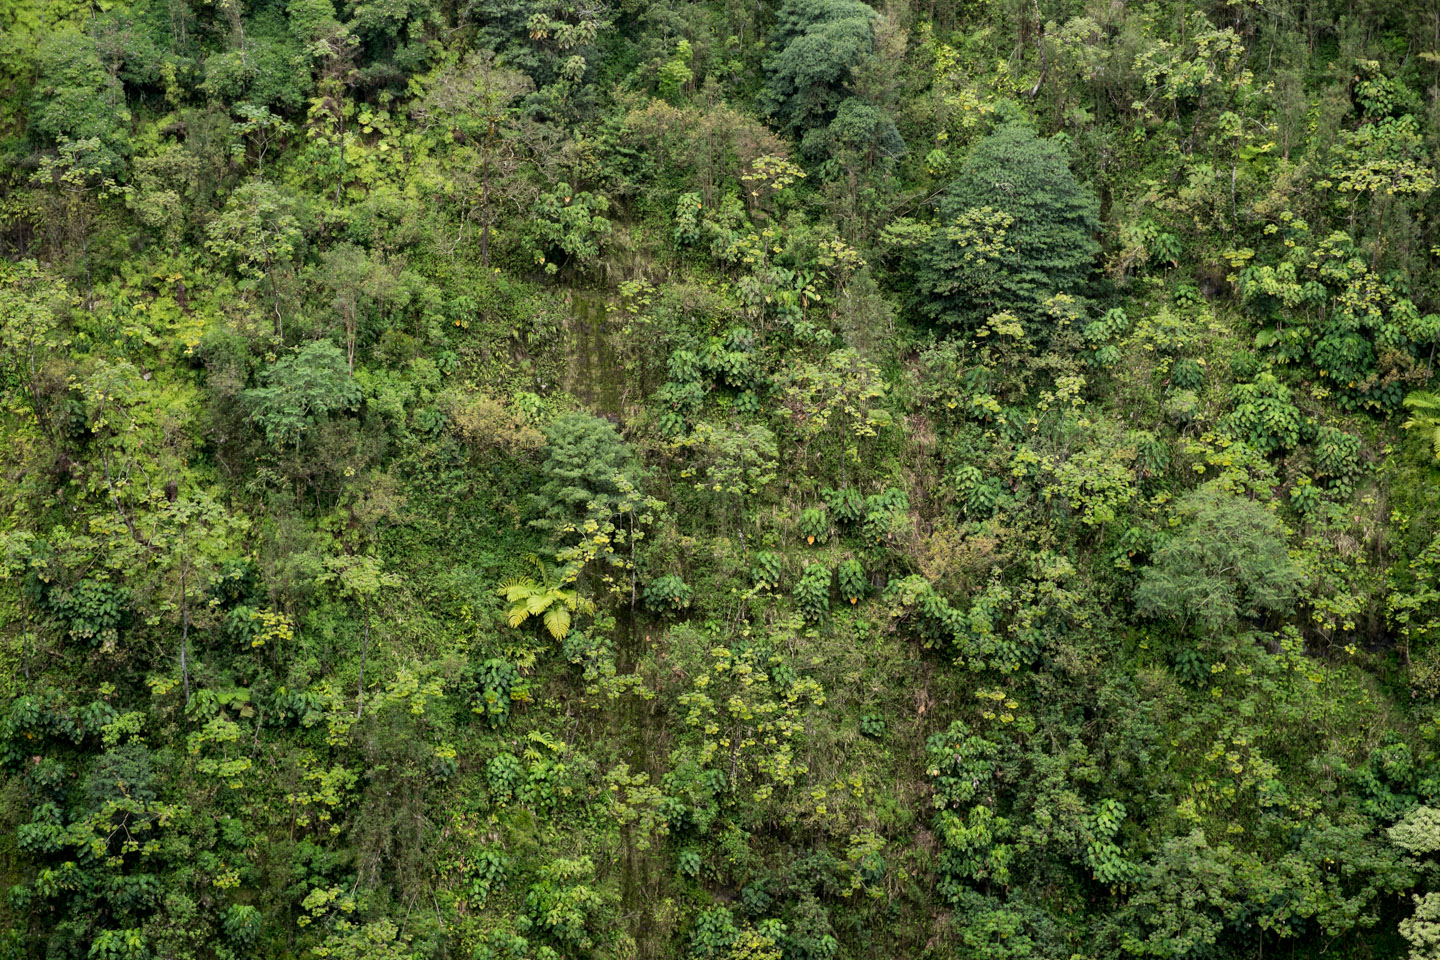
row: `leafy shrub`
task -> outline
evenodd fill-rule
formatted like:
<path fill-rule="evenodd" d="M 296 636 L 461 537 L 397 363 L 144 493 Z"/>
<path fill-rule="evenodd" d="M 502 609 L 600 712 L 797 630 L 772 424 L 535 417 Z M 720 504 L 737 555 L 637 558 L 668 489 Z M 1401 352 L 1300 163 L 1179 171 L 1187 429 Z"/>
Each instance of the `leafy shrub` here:
<path fill-rule="evenodd" d="M 503 805 L 513 799 L 524 783 L 526 777 L 525 770 L 519 758 L 507 751 L 492 758 L 486 765 L 486 778 L 493 801 Z"/>
<path fill-rule="evenodd" d="M 865 505 L 863 496 L 853 488 L 847 487 L 839 489 L 827 488 L 823 494 L 827 507 L 837 523 L 849 525 L 857 522 L 863 517 Z"/>
<path fill-rule="evenodd" d="M 870 496 L 865 499 L 865 516 L 863 529 L 864 537 L 877 544 L 893 541 L 898 530 L 899 525 L 905 521 L 909 505 L 908 496 L 904 491 L 897 488 L 888 488 L 882 492 Z"/>
<path fill-rule="evenodd" d="M 528 888 L 525 900 L 526 915 L 536 930 L 551 937 L 569 953 L 589 950 L 593 945 L 600 912 L 605 904 L 594 885 L 595 866 L 589 856 L 572 860 L 558 859 L 541 867 L 537 881 Z"/>
<path fill-rule="evenodd" d="M 807 544 L 822 544 L 828 539 L 830 527 L 828 514 L 824 508 L 807 508 L 801 512 L 799 524 L 801 535 L 805 537 Z"/>
<path fill-rule="evenodd" d="M 690 935 L 690 954 L 697 958 L 719 958 L 727 956 L 739 933 L 730 910 L 723 906 L 717 906 L 698 913 Z"/>
<path fill-rule="evenodd" d="M 1290 490 L 1288 495 L 1291 506 L 1298 513 L 1305 516 L 1310 515 L 1322 501 L 1321 491 L 1309 477 L 1300 477 Z"/>
<path fill-rule="evenodd" d="M 531 223 L 534 234 L 534 261 L 552 275 L 556 273 L 559 265 L 568 264 L 584 267 L 598 259 L 612 230 L 611 222 L 603 215 L 609 210 L 609 202 L 603 195 L 586 192 L 574 192 L 568 183 L 560 182 L 553 191 L 542 192 L 536 202 Z"/>
<path fill-rule="evenodd" d="M 493 890 L 505 883 L 509 872 L 510 859 L 493 846 L 486 846 L 470 858 L 467 871 L 467 881 L 469 898 L 473 903 L 484 904 Z"/>
<path fill-rule="evenodd" d="M 691 846 L 681 850 L 677 857 L 677 870 L 681 875 L 693 878 L 698 877 L 703 866 L 703 859 L 699 851 Z"/>
<path fill-rule="evenodd" d="M 360 388 L 350 373 L 344 352 L 328 340 L 313 342 L 282 358 L 262 374 L 263 386 L 244 391 L 242 397 L 251 417 L 262 429 L 268 442 L 275 446 L 292 446 L 298 450 L 304 435 L 321 422 L 335 415 L 357 410 L 361 399 Z"/>
<path fill-rule="evenodd" d="M 1199 687 L 1209 679 L 1211 674 L 1210 663 L 1202 652 L 1193 648 L 1185 648 L 1178 652 L 1173 661 L 1173 668 L 1177 676 L 1184 682 L 1194 686 Z"/>
<path fill-rule="evenodd" d="M 1172 389 L 1193 391 L 1198 392 L 1204 385 L 1204 369 L 1196 360 L 1189 358 L 1180 358 L 1173 364 L 1170 375 L 1170 384 Z"/>
<path fill-rule="evenodd" d="M 691 600 L 691 589 L 680 576 L 666 575 L 657 578 L 646 584 L 643 593 L 643 598 L 646 606 L 653 611 L 664 614 L 676 614 L 690 606 Z"/>
<path fill-rule="evenodd" d="M 1342 493 L 1348 493 L 1361 471 L 1360 453 L 1361 439 L 1331 426 L 1320 426 L 1317 431 L 1314 453 L 1317 477 L 1327 480 L 1330 487 Z"/>
<path fill-rule="evenodd" d="M 1163 439 L 1147 432 L 1137 432 L 1135 469 L 1140 480 L 1151 480 L 1164 477 L 1172 462 L 1170 447 Z"/>
<path fill-rule="evenodd" d="M 117 930 L 103 930 L 92 941 L 88 955 L 91 960 L 148 960 L 152 955 L 142 931 L 136 928 Z"/>
<path fill-rule="evenodd" d="M 226 938 L 237 948 L 252 948 L 258 940 L 262 925 L 262 914 L 256 907 L 244 904 L 236 904 L 226 909 L 223 918 L 222 925 Z"/>
<path fill-rule="evenodd" d="M 966 465 L 959 468 L 956 475 L 956 486 L 961 502 L 961 507 L 966 516 L 981 519 L 993 516 L 1003 491 L 1001 481 L 997 478 L 986 478 L 978 468 L 972 465 Z"/>
<path fill-rule="evenodd" d="M 541 469 L 543 481 L 531 500 L 533 512 L 539 516 L 530 523 L 562 540 L 574 535 L 576 526 L 587 520 L 610 519 L 616 512 L 616 502 L 622 494 L 622 484 L 636 480 L 638 472 L 633 453 L 611 422 L 584 412 L 573 412 L 558 417 L 544 432 L 548 445 Z"/>
<path fill-rule="evenodd" d="M 831 573 L 828 567 L 820 563 L 812 563 L 806 567 L 802 576 L 795 586 L 794 595 L 797 605 L 809 620 L 819 620 L 829 609 L 829 600 Z"/>
<path fill-rule="evenodd" d="M 841 596 L 849 600 L 852 605 L 867 593 L 869 585 L 863 566 L 856 558 L 848 558 L 837 567 L 837 577 Z"/>
<path fill-rule="evenodd" d="M 131 617 L 131 600 L 130 591 L 107 580 L 86 578 L 67 590 L 50 590 L 46 595 L 46 605 L 57 618 L 65 624 L 70 640 L 91 647 L 113 647 L 118 640 L 119 633 L 128 624 Z"/>
<path fill-rule="evenodd" d="M 1302 423 L 1301 413 L 1291 399 L 1291 391 L 1270 373 L 1265 372 L 1257 375 L 1252 383 L 1237 384 L 1233 392 L 1234 408 L 1225 421 L 1226 426 L 1238 437 L 1266 455 L 1293 447 L 1299 442 Z"/>
<path fill-rule="evenodd" d="M 779 586 L 782 573 L 782 563 L 779 555 L 770 551 L 757 551 L 754 557 L 751 569 L 751 578 L 755 585 L 771 589 Z"/>
<path fill-rule="evenodd" d="M 864 713 L 860 719 L 860 729 L 863 735 L 878 739 L 884 736 L 886 729 L 886 722 L 881 714 L 875 713 Z"/>
<path fill-rule="evenodd" d="M 511 712 L 511 705 L 517 694 L 523 697 L 525 688 L 518 671 L 512 663 L 504 659 L 493 658 L 485 660 L 476 670 L 475 679 L 477 689 L 472 704 L 472 712 L 483 717 L 492 729 L 505 727 Z"/>

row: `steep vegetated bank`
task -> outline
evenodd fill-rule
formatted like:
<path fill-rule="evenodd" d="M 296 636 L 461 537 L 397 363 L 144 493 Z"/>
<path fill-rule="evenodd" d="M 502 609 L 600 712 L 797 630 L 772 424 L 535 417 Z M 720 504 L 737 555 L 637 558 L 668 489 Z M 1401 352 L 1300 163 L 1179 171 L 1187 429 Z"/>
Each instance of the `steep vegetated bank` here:
<path fill-rule="evenodd" d="M 1440 934 L 1440 403 L 1436 395 L 1440 13 L 1418 2 L 976 0 L 969 2 L 551 0 L 11 0 L 0 17 L 0 958 L 106 960 L 285 958 L 607 960 L 1435 957 Z"/>

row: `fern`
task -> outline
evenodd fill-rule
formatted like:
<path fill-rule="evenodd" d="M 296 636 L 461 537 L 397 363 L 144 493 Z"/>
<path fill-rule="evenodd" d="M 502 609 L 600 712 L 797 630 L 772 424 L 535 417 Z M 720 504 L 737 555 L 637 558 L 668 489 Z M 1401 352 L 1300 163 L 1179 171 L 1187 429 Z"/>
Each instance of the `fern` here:
<path fill-rule="evenodd" d="M 508 604 L 507 621 L 512 628 L 520 628 L 530 617 L 540 617 L 545 627 L 554 639 L 561 640 L 569 632 L 575 612 L 594 613 L 594 602 L 581 597 L 576 589 L 565 589 L 562 584 L 574 579 L 574 573 L 568 570 L 558 575 L 555 568 L 533 555 L 528 558 L 538 567 L 540 577 L 511 577 L 502 582 L 496 591 Z"/>
<path fill-rule="evenodd" d="M 1415 392 L 1404 398 L 1404 406 L 1412 412 L 1411 417 L 1402 425 L 1404 429 L 1415 431 L 1430 441 L 1436 458 L 1440 461 L 1440 395 L 1427 392 Z"/>

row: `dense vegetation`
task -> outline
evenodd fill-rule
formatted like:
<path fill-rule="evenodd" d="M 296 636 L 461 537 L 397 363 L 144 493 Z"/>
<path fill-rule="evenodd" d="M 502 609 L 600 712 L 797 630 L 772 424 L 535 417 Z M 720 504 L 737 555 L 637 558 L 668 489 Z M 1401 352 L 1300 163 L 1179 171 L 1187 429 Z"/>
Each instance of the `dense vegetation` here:
<path fill-rule="evenodd" d="M 1387 0 L 963 0 L 761 0 L 9 0 L 0 13 L 0 959 L 725 960 L 1440 957 L 1440 191 L 1440 17 L 1433 4 Z"/>

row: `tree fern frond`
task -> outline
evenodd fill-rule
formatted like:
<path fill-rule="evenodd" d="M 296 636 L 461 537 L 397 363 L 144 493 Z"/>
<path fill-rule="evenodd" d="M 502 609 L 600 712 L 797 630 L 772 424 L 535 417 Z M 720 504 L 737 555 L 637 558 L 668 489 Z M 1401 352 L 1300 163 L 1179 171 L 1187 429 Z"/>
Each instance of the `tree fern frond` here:
<path fill-rule="evenodd" d="M 570 611 L 562 605 L 551 606 L 544 616 L 544 622 L 551 635 L 557 640 L 562 640 L 569 631 L 571 620 Z"/>
<path fill-rule="evenodd" d="M 1403 429 L 1429 434 L 1435 456 L 1440 460 L 1440 395 L 1427 392 L 1415 392 L 1404 398 L 1404 406 L 1413 412 L 1411 417 L 1401 425 Z"/>
<path fill-rule="evenodd" d="M 502 581 L 495 592 L 513 602 L 519 597 L 534 591 L 538 585 L 531 577 L 512 577 Z"/>

